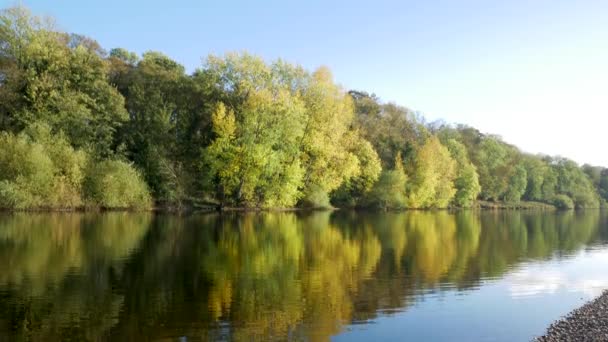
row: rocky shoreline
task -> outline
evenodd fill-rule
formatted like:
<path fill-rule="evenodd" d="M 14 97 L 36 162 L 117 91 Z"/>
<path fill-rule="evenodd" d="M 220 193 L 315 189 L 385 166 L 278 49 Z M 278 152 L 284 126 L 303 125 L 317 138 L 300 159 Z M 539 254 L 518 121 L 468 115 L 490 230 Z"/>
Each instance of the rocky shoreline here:
<path fill-rule="evenodd" d="M 605 291 L 600 297 L 575 310 L 562 319 L 552 324 L 544 335 L 536 339 L 536 341 L 544 342 L 555 341 L 608 341 L 608 291 Z"/>

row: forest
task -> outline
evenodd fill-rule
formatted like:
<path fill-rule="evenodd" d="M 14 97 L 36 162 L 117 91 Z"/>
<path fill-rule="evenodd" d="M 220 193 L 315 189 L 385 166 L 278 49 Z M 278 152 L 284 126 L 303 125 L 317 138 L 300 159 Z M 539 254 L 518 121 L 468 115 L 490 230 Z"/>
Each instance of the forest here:
<path fill-rule="evenodd" d="M 192 73 L 161 52 L 149 51 L 139 55 L 124 48 L 103 49 L 93 38 L 59 31 L 50 19 L 34 16 L 24 7 L 13 7 L 0 12 L 0 209 L 75 209 L 98 208 L 112 209 L 185 208 L 360 208 L 411 209 L 475 207 L 482 203 L 545 203 L 562 209 L 603 207 L 608 199 L 608 169 L 557 157 L 527 154 L 498 137 L 468 126 L 428 122 L 416 112 L 363 91 L 343 89 L 325 66 L 312 71 L 282 60 L 270 62 L 245 52 L 210 56 Z"/>

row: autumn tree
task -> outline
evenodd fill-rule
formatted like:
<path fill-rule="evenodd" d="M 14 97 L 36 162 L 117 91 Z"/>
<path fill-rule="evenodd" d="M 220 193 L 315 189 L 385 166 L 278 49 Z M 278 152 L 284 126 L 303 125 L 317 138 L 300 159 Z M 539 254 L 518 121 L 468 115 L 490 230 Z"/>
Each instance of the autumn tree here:
<path fill-rule="evenodd" d="M 217 180 L 219 195 L 230 202 L 247 206 L 294 206 L 301 195 L 299 191 L 303 183 L 304 168 L 299 157 L 301 140 L 304 136 L 305 109 L 302 99 L 293 95 L 287 86 L 276 81 L 276 76 L 272 68 L 259 58 L 245 54 L 241 55 L 231 54 L 224 58 L 210 57 L 205 67 L 208 74 L 218 81 L 218 88 L 227 92 L 223 101 L 218 101 L 216 110 L 213 116 L 213 127 L 216 137 L 208 147 L 205 157 L 210 168 L 211 176 Z"/>
<path fill-rule="evenodd" d="M 439 139 L 435 136 L 431 136 L 417 153 L 416 158 L 411 174 L 412 181 L 409 187 L 408 200 L 408 206 L 415 208 L 446 208 L 456 193 L 454 185 L 454 180 L 456 176 L 456 163 L 452 158 L 448 149 L 440 143 Z"/>
<path fill-rule="evenodd" d="M 302 152 L 301 159 L 304 170 L 303 199 L 304 205 L 317 206 L 312 197 L 326 196 L 352 178 L 360 176 L 370 178 L 372 184 L 377 177 L 379 170 L 362 170 L 362 165 L 355 152 L 367 153 L 368 164 L 372 169 L 377 167 L 376 158 L 357 132 L 350 129 L 353 119 L 353 105 L 350 96 L 333 82 L 332 76 L 327 68 L 319 68 L 309 78 L 301 92 L 301 96 L 304 102 L 305 112 L 304 130 L 300 147 Z M 370 185 L 366 184 L 362 190 L 369 189 Z"/>

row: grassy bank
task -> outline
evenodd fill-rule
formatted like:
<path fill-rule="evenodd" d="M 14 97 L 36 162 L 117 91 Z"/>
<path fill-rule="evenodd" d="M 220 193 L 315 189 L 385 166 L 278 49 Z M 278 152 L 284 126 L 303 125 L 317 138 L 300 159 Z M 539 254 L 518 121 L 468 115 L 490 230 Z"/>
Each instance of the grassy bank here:
<path fill-rule="evenodd" d="M 178 213 L 197 212 L 253 212 L 257 211 L 276 212 L 299 211 L 340 210 L 346 210 L 376 212 L 389 210 L 392 211 L 405 211 L 460 210 L 529 210 L 552 211 L 559 209 L 554 206 L 549 204 L 538 202 L 524 201 L 517 203 L 497 202 L 479 201 L 472 206 L 465 208 L 456 207 L 440 209 L 434 208 L 422 209 L 404 208 L 386 209 L 370 207 L 277 207 L 268 208 L 252 207 L 224 206 L 207 202 L 201 203 L 191 202 L 177 206 L 175 205 L 158 204 L 150 207 L 135 207 L 113 208 L 94 206 L 85 206 L 68 208 L 62 207 L 52 207 L 16 208 L 0 208 L 0 211 L 9 212 L 23 211 L 28 212 L 72 212 L 137 211 L 172 212 Z"/>
<path fill-rule="evenodd" d="M 498 210 L 556 210 L 557 208 L 553 205 L 540 202 L 527 201 L 523 201 L 516 203 L 499 202 L 479 201 L 477 206 L 481 209 Z"/>

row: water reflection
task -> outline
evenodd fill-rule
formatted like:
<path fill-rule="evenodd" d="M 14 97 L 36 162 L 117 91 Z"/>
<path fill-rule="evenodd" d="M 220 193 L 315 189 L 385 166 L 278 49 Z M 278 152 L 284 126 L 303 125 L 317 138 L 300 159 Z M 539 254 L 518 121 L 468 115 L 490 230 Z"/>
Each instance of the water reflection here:
<path fill-rule="evenodd" d="M 592 298 L 600 295 L 604 289 L 608 289 L 608 274 L 602 271 L 608 269 L 608 250 L 600 250 L 590 249 L 579 253 L 564 267 L 563 263 L 554 262 L 543 264 L 538 264 L 530 265 L 514 272 L 508 276 L 510 281 L 510 292 L 513 297 L 518 297 L 535 296 L 543 294 L 552 294 L 562 291 L 577 292 L 582 294 L 587 298 Z M 589 272 L 589 269 L 600 271 L 598 272 Z"/>
<path fill-rule="evenodd" d="M 115 338 L 122 340 L 147 340 L 185 336 L 195 340 L 301 340 L 324 341 L 341 332 L 348 323 L 369 321 L 379 314 L 404 311 L 424 299 L 426 293 L 449 291 L 472 291 L 482 286 L 485 279 L 512 278 L 512 296 L 535 295 L 566 286 L 582 287 L 586 284 L 568 282 L 568 275 L 537 270 L 507 273 L 519 264 L 535 260 L 550 260 L 555 265 L 563 257 L 577 253 L 587 246 L 604 243 L 606 235 L 606 217 L 596 211 L 580 213 L 463 212 L 454 214 L 441 211 L 427 212 L 365 214 L 348 212 L 301 214 L 290 213 L 176 216 L 124 213 L 94 214 L 20 214 L 0 216 L 0 340 L 103 340 Z M 606 284 L 606 279 L 590 279 L 586 286 L 595 290 Z"/>

